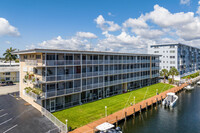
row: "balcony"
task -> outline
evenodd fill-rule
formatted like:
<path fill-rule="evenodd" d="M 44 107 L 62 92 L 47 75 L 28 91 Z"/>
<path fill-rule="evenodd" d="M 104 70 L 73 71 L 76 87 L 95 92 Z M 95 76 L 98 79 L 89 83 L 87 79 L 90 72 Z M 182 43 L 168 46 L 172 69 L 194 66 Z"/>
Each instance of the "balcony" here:
<path fill-rule="evenodd" d="M 140 63 L 150 63 L 150 60 L 82 60 L 82 65 L 91 65 L 106 64 L 123 64 L 121 63 L 125 64 Z M 42 66 L 63 66 L 61 65 L 65 66 L 66 64 L 66 66 L 70 65 L 68 66 L 73 65 L 79 65 L 81 64 L 81 60 L 43 60 L 42 64 L 44 65 Z M 30 64 L 36 65 L 38 63 L 32 62 L 30 60 Z M 160 62 L 157 60 L 152 60 L 152 62 Z"/>

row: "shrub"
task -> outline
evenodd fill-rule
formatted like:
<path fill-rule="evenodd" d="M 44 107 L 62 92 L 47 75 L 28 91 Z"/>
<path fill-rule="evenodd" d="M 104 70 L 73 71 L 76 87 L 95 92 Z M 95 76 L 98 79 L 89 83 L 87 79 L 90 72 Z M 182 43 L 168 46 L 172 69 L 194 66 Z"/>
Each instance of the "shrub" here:
<path fill-rule="evenodd" d="M 168 80 L 170 85 L 171 83 L 172 85 L 172 79 L 170 77 Z"/>
<path fill-rule="evenodd" d="M 5 82 L 5 79 L 1 79 L 2 82 Z"/>

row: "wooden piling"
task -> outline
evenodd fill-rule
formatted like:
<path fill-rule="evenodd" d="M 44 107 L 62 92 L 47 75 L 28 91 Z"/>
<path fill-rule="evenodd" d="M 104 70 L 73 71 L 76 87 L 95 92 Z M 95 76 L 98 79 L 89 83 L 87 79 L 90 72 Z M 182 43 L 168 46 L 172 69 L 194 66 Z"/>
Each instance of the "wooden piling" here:
<path fill-rule="evenodd" d="M 125 122 L 127 118 L 127 112 L 125 112 Z"/>
<path fill-rule="evenodd" d="M 146 112 L 148 109 L 148 102 L 146 102 Z"/>
<path fill-rule="evenodd" d="M 135 119 L 135 108 L 133 108 L 133 116 Z"/>
<path fill-rule="evenodd" d="M 116 115 L 116 126 L 118 126 L 118 117 Z"/>

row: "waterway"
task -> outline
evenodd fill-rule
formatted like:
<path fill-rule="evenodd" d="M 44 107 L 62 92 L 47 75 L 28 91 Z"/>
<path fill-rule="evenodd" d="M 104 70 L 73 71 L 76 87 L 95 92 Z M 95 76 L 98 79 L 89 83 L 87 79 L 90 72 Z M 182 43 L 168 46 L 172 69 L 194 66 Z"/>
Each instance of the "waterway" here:
<path fill-rule="evenodd" d="M 158 107 L 154 107 L 143 112 L 142 113 L 141 115 L 137 115 L 135 119 L 132 118 L 127 120 L 126 122 L 120 123 L 120 125 L 119 125 L 122 129 L 123 133 L 200 133 L 200 86 L 196 86 L 194 90 L 190 91 L 182 91 L 178 94 L 177 94 L 179 98 L 176 105 L 173 109 L 165 108 L 163 106 L 159 105 Z"/>

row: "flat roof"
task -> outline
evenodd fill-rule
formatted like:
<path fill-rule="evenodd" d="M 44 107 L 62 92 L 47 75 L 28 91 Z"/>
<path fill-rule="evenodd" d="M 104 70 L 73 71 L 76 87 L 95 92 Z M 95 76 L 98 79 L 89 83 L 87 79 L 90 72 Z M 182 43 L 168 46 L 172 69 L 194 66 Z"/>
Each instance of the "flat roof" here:
<path fill-rule="evenodd" d="M 148 54 L 130 53 L 126 53 L 114 52 L 98 51 L 87 51 L 73 50 L 57 49 L 36 49 L 38 48 L 34 49 L 24 50 L 13 52 L 11 53 L 16 54 L 24 54 L 39 53 L 76 53 L 89 54 L 87 53 L 96 54 L 104 54 L 109 55 L 113 54 L 120 55 L 132 55 L 147 56 L 160 56 L 162 55 Z"/>
<path fill-rule="evenodd" d="M 19 70 L 19 66 L 15 66 L 17 67 L 1 67 L 0 70 L 1 74 L 3 72 L 19 72 L 20 68 Z"/>
<path fill-rule="evenodd" d="M 150 45 L 150 47 L 163 46 L 177 45 L 180 45 L 190 47 L 197 49 L 200 49 L 200 48 L 194 47 L 195 46 L 191 46 L 184 44 L 178 43 L 175 43 L 171 44 L 162 44 Z"/>

